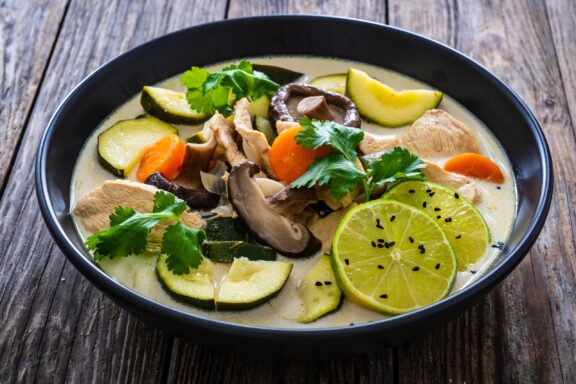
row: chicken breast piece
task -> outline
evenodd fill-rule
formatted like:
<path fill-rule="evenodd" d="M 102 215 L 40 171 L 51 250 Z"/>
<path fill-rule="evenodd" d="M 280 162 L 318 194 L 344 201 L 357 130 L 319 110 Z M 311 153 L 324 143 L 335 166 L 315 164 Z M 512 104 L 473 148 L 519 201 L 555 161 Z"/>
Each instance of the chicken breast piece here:
<path fill-rule="evenodd" d="M 235 108 L 234 123 L 236 130 L 243 140 L 243 149 L 247 159 L 259 165 L 265 172 L 267 174 L 274 177 L 274 174 L 269 161 L 269 156 L 270 146 L 266 137 L 262 132 L 253 129 L 252 122 L 252 118 L 250 110 L 250 103 L 246 97 L 236 102 Z"/>
<path fill-rule="evenodd" d="M 94 232 L 105 230 L 110 226 L 109 216 L 114 212 L 116 206 L 120 205 L 131 208 L 141 213 L 150 213 L 153 209 L 154 194 L 159 190 L 153 186 L 127 180 L 115 180 L 111 181 L 106 181 L 99 187 L 90 192 L 81 198 L 77 203 L 74 209 L 74 213 L 87 231 Z M 205 227 L 205 222 L 197 212 L 192 212 L 187 209 L 181 216 L 184 224 L 192 228 L 198 229 Z"/>
<path fill-rule="evenodd" d="M 481 195 L 475 183 L 466 177 L 458 174 L 446 171 L 438 165 L 428 161 L 424 161 L 426 167 L 422 169 L 422 172 L 427 179 L 431 181 L 454 189 L 460 192 L 460 194 L 470 201 L 475 204 L 479 203 L 481 199 Z"/>
<path fill-rule="evenodd" d="M 412 152 L 422 157 L 430 158 L 452 156 L 462 153 L 472 152 L 476 153 L 480 153 L 480 147 L 474 134 L 466 125 L 443 110 L 433 109 L 428 111 L 411 125 L 402 138 L 403 145 Z"/>
<path fill-rule="evenodd" d="M 382 138 L 371 135 L 365 132 L 364 137 L 358 146 L 360 150 L 364 155 L 389 150 L 395 147 L 400 145 L 400 140 L 396 138 Z"/>
<path fill-rule="evenodd" d="M 236 143 L 234 135 L 234 125 L 222 115 L 217 112 L 211 119 L 209 125 L 216 137 L 218 144 L 225 150 L 224 155 L 226 159 L 231 166 L 235 166 L 248 160 L 239 149 Z"/>
<path fill-rule="evenodd" d="M 340 223 L 348 211 L 358 204 L 353 203 L 345 207 L 333 212 L 330 214 L 322 218 L 310 220 L 307 225 L 309 229 L 316 237 L 322 241 L 322 248 L 323 252 L 329 254 L 330 252 L 333 237 Z"/>

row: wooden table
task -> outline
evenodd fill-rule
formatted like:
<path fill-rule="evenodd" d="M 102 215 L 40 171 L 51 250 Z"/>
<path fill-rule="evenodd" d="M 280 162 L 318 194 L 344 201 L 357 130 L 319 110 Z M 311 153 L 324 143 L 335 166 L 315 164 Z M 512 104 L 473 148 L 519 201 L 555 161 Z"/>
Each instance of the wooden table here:
<path fill-rule="evenodd" d="M 248 0 L 141 0 L 3 0 L 0 4 L 0 383 L 31 382 L 146 382 L 285 383 L 478 382 L 576 382 L 576 268 L 575 245 L 576 223 L 576 2 L 572 0 L 431 1 L 381 0 Z M 418 32 L 453 46 L 490 68 L 524 98 L 542 125 L 551 148 L 555 167 L 555 194 L 548 220 L 539 240 L 518 268 L 497 288 L 468 312 L 419 340 L 369 356 L 314 362 L 292 361 L 264 362 L 240 356 L 211 352 L 186 341 L 175 339 L 142 323 L 106 298 L 76 271 L 52 241 L 39 212 L 34 189 L 33 162 L 41 134 L 61 100 L 84 77 L 105 62 L 132 47 L 173 30 L 220 19 L 283 13 L 331 14 L 374 20 Z"/>

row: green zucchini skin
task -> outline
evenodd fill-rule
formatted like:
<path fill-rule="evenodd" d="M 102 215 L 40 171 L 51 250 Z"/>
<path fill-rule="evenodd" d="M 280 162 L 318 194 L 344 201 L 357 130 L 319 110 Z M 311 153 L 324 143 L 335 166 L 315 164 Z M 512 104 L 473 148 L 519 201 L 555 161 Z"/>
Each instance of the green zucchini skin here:
<path fill-rule="evenodd" d="M 182 98 L 183 94 L 174 91 L 162 89 L 154 87 L 144 86 L 141 95 L 140 102 L 143 108 L 151 115 L 159 119 L 168 123 L 177 124 L 194 125 L 203 122 L 209 117 L 204 114 L 194 111 L 190 108 L 185 97 Z M 164 98 L 171 98 L 171 103 L 178 106 L 179 110 L 171 107 L 162 102 L 158 96 L 159 91 Z"/>
<path fill-rule="evenodd" d="M 284 68 L 275 66 L 260 64 L 252 64 L 253 70 L 261 72 L 265 74 L 273 81 L 281 85 L 284 85 L 293 82 L 304 75 L 302 73 L 294 71 Z"/>
<path fill-rule="evenodd" d="M 203 252 L 204 256 L 215 262 L 226 263 L 232 263 L 235 258 L 245 257 L 250 260 L 276 261 L 277 255 L 273 249 L 256 244 L 240 241 L 218 241 L 214 242 L 210 241 L 203 244 Z"/>
<path fill-rule="evenodd" d="M 253 239 L 250 235 L 245 225 L 238 218 L 224 217 L 216 217 L 218 218 L 211 219 L 207 221 L 206 235 L 208 240 L 212 242 L 236 241 L 253 242 Z"/>
<path fill-rule="evenodd" d="M 183 279 L 180 275 L 176 275 L 169 271 L 166 263 L 167 255 L 159 255 L 156 267 L 156 274 L 161 285 L 165 291 L 177 301 L 187 304 L 191 304 L 200 308 L 211 310 L 215 309 L 215 298 L 213 294 L 212 297 L 201 297 L 190 295 L 191 294 L 186 295 L 176 292 L 170 285 L 179 279 Z M 190 272 L 194 274 L 194 271 Z"/>

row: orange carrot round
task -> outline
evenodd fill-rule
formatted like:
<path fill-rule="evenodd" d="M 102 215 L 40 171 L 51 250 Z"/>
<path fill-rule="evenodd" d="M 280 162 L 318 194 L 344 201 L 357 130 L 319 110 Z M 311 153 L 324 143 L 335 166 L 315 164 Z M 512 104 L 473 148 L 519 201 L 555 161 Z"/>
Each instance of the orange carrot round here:
<path fill-rule="evenodd" d="M 504 177 L 498 165 L 488 158 L 476 153 L 463 153 L 455 156 L 448 160 L 444 166 L 444 170 L 483 180 L 497 183 L 501 183 L 504 181 Z"/>
<path fill-rule="evenodd" d="M 182 168 L 186 150 L 186 146 L 182 140 L 178 135 L 167 135 L 148 148 L 145 152 L 140 162 L 140 166 L 137 173 L 137 178 L 140 182 L 144 182 L 151 174 L 158 172 L 168 179 L 172 179 L 176 177 Z"/>
<path fill-rule="evenodd" d="M 270 164 L 276 176 L 282 181 L 286 183 L 290 183 L 298 178 L 305 173 L 308 168 L 315 158 L 324 156 L 330 153 L 330 148 L 326 146 L 313 150 L 309 150 L 297 143 L 295 137 L 303 127 L 297 126 L 284 131 L 274 140 L 269 153 Z"/>

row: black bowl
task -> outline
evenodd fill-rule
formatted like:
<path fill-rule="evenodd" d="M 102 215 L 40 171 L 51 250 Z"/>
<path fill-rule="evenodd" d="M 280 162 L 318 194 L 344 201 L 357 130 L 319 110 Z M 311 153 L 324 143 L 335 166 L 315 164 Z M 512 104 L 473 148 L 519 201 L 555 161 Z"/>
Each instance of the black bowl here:
<path fill-rule="evenodd" d="M 306 16 L 278 16 L 237 19 L 201 25 L 170 34 L 141 45 L 104 65 L 89 76 L 66 98 L 50 122 L 40 144 L 36 167 L 36 186 L 42 214 L 55 240 L 72 263 L 92 282 L 117 303 L 144 320 L 174 335 L 189 337 L 199 343 L 226 350 L 273 351 L 277 354 L 347 353 L 372 350 L 376 347 L 404 342 L 456 316 L 493 288 L 512 271 L 527 253 L 543 226 L 552 196 L 552 165 L 546 141 L 536 119 L 519 97 L 485 68 L 453 49 L 418 35 L 380 24 L 341 18 Z M 518 191 L 518 211 L 513 231 L 503 253 L 489 271 L 468 287 L 441 301 L 422 309 L 403 315 L 366 324 L 326 329 L 280 329 L 240 325 L 213 320 L 174 309 L 156 302 L 120 284 L 101 271 L 91 260 L 73 226 L 70 214 L 70 187 L 73 168 L 83 143 L 100 122 L 116 108 L 140 91 L 143 85 L 152 84 L 181 72 L 193 65 L 201 66 L 225 60 L 254 56 L 275 54 L 291 55 L 317 55 L 361 61 L 397 71 L 431 85 L 458 100 L 488 126 L 506 150 L 514 169 Z"/>

